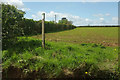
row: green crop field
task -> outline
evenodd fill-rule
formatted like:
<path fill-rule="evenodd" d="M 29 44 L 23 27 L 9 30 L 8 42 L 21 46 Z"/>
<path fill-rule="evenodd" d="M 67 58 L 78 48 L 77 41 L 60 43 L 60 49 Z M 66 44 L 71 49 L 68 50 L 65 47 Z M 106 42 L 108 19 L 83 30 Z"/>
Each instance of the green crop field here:
<path fill-rule="evenodd" d="M 69 77 L 76 78 L 103 78 L 118 79 L 118 46 L 117 48 L 118 40 L 118 28 L 100 28 L 94 27 L 96 28 L 76 28 L 76 29 L 59 32 L 51 33 L 47 33 L 46 36 L 46 41 L 45 48 L 44 50 L 41 46 L 41 35 L 39 35 L 28 37 L 18 37 L 16 41 L 12 44 L 8 46 L 6 50 L 3 50 L 3 64 L 2 62 L 3 68 L 3 72 L 4 78 L 14 78 L 12 77 L 21 78 L 35 78 L 33 79 L 42 78 L 71 78 Z M 101 44 L 104 43 L 103 45 Z"/>
<path fill-rule="evenodd" d="M 78 43 L 76 44 L 83 43 L 98 43 L 102 44 L 106 46 L 118 46 L 118 27 L 82 27 L 80 28 L 76 28 L 72 30 L 62 31 L 63 32 L 50 33 L 46 33 L 46 40 L 51 41 L 59 42 L 63 42 Z M 36 35 L 38 36 L 34 36 L 32 37 L 40 39 L 43 37 L 40 35 Z"/>

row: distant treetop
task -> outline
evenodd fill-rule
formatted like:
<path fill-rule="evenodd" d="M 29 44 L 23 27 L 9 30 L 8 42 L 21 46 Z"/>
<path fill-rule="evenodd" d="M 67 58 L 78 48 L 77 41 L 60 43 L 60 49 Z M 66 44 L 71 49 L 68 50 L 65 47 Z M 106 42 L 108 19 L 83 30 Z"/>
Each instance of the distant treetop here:
<path fill-rule="evenodd" d="M 63 24 L 73 25 L 72 24 L 73 22 L 72 21 L 68 21 L 68 19 L 64 17 L 62 19 L 58 21 L 58 23 Z"/>

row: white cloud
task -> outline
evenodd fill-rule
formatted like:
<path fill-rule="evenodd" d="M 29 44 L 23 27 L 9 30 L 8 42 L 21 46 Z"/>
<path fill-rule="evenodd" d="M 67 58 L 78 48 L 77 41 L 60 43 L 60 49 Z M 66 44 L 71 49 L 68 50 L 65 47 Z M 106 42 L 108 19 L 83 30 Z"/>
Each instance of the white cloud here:
<path fill-rule="evenodd" d="M 105 16 L 110 16 L 110 14 L 108 13 L 106 13 Z"/>
<path fill-rule="evenodd" d="M 22 11 L 30 11 L 30 8 L 21 8 Z"/>
<path fill-rule="evenodd" d="M 110 13 L 103 14 L 99 13 L 100 14 L 94 14 L 93 16 L 101 18 L 99 17 L 105 17 L 110 16 Z"/>
<path fill-rule="evenodd" d="M 35 20 L 41 20 L 42 18 L 42 13 L 44 12 L 46 17 L 46 21 L 53 21 L 55 17 L 56 14 L 57 18 L 57 23 L 58 21 L 59 20 L 64 17 L 66 17 L 68 20 L 73 21 L 74 26 L 75 25 L 86 25 L 91 24 L 89 25 L 97 24 L 98 26 L 98 24 L 102 25 L 107 24 L 116 24 L 116 22 L 108 21 L 105 20 L 103 16 L 105 16 L 101 14 L 97 15 L 99 16 L 99 19 L 93 19 L 87 18 L 83 18 L 79 16 L 69 14 L 65 13 L 60 13 L 52 11 L 48 12 L 41 11 L 37 12 L 37 13 L 32 15 L 32 18 Z M 114 19 L 110 19 L 112 20 L 116 20 L 116 18 L 112 18 Z M 107 13 L 106 16 L 109 16 Z"/>
<path fill-rule="evenodd" d="M 103 17 L 105 15 L 101 14 L 95 14 L 92 16 L 99 17 Z"/>
<path fill-rule="evenodd" d="M 44 11 L 46 18 L 46 20 L 50 21 L 54 20 L 56 14 L 57 20 L 58 23 L 58 19 L 59 20 L 64 17 L 65 17 L 69 20 L 73 21 L 75 25 L 78 25 L 83 23 L 80 21 L 84 21 L 83 20 L 81 17 L 72 15 L 71 14 L 63 13 L 59 13 L 53 11 L 47 12 L 49 13 L 45 12 Z M 40 11 L 36 13 L 37 14 L 32 15 L 32 18 L 36 20 L 38 20 L 42 19 L 42 15 L 43 11 Z"/>
<path fill-rule="evenodd" d="M 37 16 L 33 15 L 32 16 L 33 19 L 37 19 Z"/>
<path fill-rule="evenodd" d="M 32 15 L 32 18 L 35 20 L 41 20 L 42 18 L 42 13 L 44 12 L 46 17 L 46 21 L 53 21 L 55 17 L 56 14 L 57 18 L 57 23 L 58 21 L 59 20 L 64 17 L 65 17 L 69 20 L 74 22 L 72 23 L 77 26 L 82 25 L 89 25 L 87 24 L 92 25 L 104 25 L 117 24 L 117 19 L 118 21 L 117 17 L 112 17 L 111 21 L 107 20 L 109 21 L 105 20 L 104 16 L 110 16 L 110 14 L 106 14 L 102 15 L 101 14 L 97 15 L 100 17 L 97 19 L 83 18 L 79 16 L 73 15 L 66 13 L 60 13 L 52 11 L 48 12 L 41 11 L 37 12 L 37 13 Z"/>
<path fill-rule="evenodd" d="M 87 18 L 84 20 L 88 22 L 90 20 Z"/>
<path fill-rule="evenodd" d="M 118 24 L 118 17 L 112 17 L 112 22 Z"/>
<path fill-rule="evenodd" d="M 0 2 L 4 2 L 2 3 L 13 5 L 19 8 L 23 8 L 24 6 L 23 2 L 21 1 L 23 0 L 1 0 Z"/>
<path fill-rule="evenodd" d="M 88 2 L 118 2 L 120 0 L 22 0 L 25 2 L 85 2 L 83 3 Z"/>
<path fill-rule="evenodd" d="M 1 2 L 6 4 L 13 5 L 19 9 L 23 10 L 24 11 L 29 11 L 30 9 L 29 8 L 25 8 L 22 0 L 1 0 L 0 2 L 1 4 Z"/>
<path fill-rule="evenodd" d="M 118 17 L 112 17 L 113 22 L 114 21 L 118 21 Z"/>
<path fill-rule="evenodd" d="M 100 18 L 101 21 L 105 20 L 103 19 L 105 18 Z"/>
<path fill-rule="evenodd" d="M 120 0 L 86 0 L 86 2 L 118 2 Z"/>

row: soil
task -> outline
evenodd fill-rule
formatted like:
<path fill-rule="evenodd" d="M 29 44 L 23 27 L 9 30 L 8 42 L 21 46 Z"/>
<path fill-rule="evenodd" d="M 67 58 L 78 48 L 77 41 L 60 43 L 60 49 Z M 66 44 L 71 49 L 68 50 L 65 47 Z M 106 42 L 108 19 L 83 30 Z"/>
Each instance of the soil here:
<path fill-rule="evenodd" d="M 112 80 L 110 79 L 114 80 L 112 79 L 116 80 L 120 78 L 118 78 L 119 76 L 117 74 L 106 70 L 102 70 L 101 72 L 101 70 L 90 72 L 92 73 L 87 72 L 89 73 L 85 74 L 86 67 L 82 66 L 84 67 L 78 68 L 77 69 L 70 71 L 72 70 L 64 69 L 63 70 L 60 75 L 56 78 L 47 78 L 47 75 L 43 72 L 45 71 L 39 72 L 33 71 L 32 73 L 28 73 L 28 74 L 23 73 L 23 70 L 18 68 L 13 67 L 9 67 L 7 70 L 3 70 L 2 75 L 3 73 L 2 78 L 2 80 L 10 79 L 14 80 L 12 79 L 16 79 L 19 80 L 17 79 L 24 80 L 36 80 L 40 79 L 41 80 L 41 79 L 45 80 L 43 79 L 58 80 L 72 80 L 83 79 L 81 80 L 86 79 L 84 80 L 88 79 L 86 80 L 91 79 L 105 79 L 109 80 L 107 79 Z"/>

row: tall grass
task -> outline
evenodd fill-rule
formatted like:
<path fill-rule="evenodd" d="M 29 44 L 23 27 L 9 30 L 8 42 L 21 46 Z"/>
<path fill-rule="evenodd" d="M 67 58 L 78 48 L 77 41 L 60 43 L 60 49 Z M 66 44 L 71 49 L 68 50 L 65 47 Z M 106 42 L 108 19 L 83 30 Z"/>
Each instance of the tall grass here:
<path fill-rule="evenodd" d="M 96 70 L 100 70 L 99 64 L 107 63 L 108 60 L 112 65 L 111 61 L 116 62 L 115 60 L 117 59 L 118 55 L 118 50 L 116 46 L 116 48 L 108 47 L 104 47 L 103 45 L 95 44 L 84 44 L 86 43 L 80 44 L 74 44 L 58 42 L 59 43 L 51 42 L 46 42 L 44 50 L 41 46 L 41 40 L 28 37 L 19 37 L 17 42 L 12 45 L 7 49 L 3 51 L 3 58 L 2 56 L 3 61 L 2 66 L 3 64 L 3 69 L 6 70 L 11 66 L 13 66 L 17 68 L 23 69 L 23 72 L 27 74 L 30 73 L 35 72 L 44 73 L 48 76 L 46 77 L 56 77 L 63 73 L 63 70 L 67 69 L 71 71 L 74 71 L 75 69 L 83 67 L 84 64 L 85 66 L 85 68 L 83 74 L 84 72 L 88 72 L 91 74 Z M 104 65 L 101 67 L 104 68 Z M 108 66 L 108 70 L 110 69 Z M 115 64 L 116 66 L 118 65 L 116 64 Z M 113 73 L 115 71 L 114 69 Z M 114 66 L 113 68 L 115 68 Z"/>

